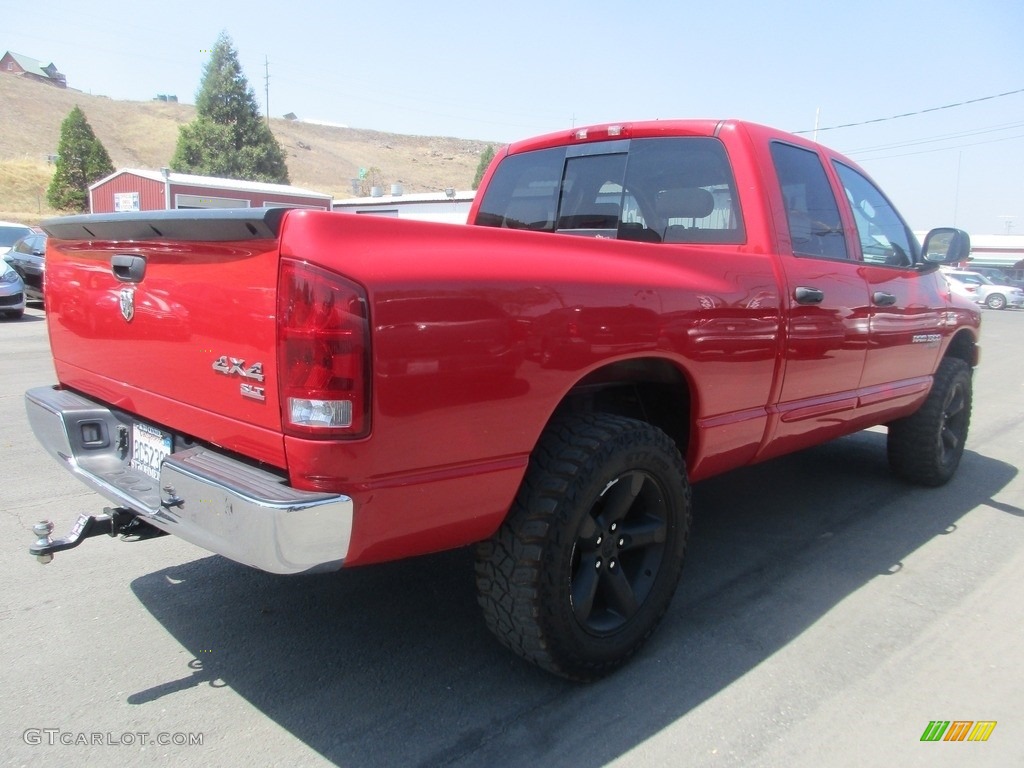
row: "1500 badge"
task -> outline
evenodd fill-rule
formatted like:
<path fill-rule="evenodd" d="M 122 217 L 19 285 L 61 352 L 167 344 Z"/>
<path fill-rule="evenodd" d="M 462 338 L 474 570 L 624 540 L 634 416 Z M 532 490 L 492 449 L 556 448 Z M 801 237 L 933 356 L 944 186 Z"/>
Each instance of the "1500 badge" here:
<path fill-rule="evenodd" d="M 259 361 L 247 367 L 245 360 L 224 355 L 215 360 L 212 365 L 213 370 L 227 376 L 238 376 L 260 382 L 264 382 L 263 364 Z M 264 387 L 242 382 L 240 386 L 240 394 L 244 397 L 262 402 L 266 400 Z"/>

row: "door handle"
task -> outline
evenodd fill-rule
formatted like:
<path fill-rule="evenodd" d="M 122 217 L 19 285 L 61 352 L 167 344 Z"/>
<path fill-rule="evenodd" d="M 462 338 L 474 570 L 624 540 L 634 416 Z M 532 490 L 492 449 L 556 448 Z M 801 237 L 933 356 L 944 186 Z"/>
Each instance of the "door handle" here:
<path fill-rule="evenodd" d="M 820 304 L 824 299 L 824 292 L 818 289 L 814 288 L 800 286 L 795 289 L 794 294 L 794 298 L 797 303 L 803 305 L 813 305 Z"/>
<path fill-rule="evenodd" d="M 895 304 L 897 300 L 895 295 L 888 293 L 879 291 L 873 293 L 872 299 L 874 304 L 878 306 L 891 306 Z"/>

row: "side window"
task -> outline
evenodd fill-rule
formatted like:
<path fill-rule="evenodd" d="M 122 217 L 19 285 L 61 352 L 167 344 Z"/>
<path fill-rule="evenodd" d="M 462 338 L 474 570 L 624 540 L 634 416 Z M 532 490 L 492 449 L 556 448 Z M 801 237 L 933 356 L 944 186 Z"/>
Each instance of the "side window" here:
<path fill-rule="evenodd" d="M 29 255 L 33 254 L 34 250 L 41 249 L 41 236 L 27 236 L 17 242 L 12 250 Z"/>
<path fill-rule="evenodd" d="M 843 259 L 849 258 L 836 199 L 818 155 L 814 152 L 787 144 L 775 142 L 770 147 L 785 206 L 794 254 L 799 255 Z"/>
<path fill-rule="evenodd" d="M 722 243 L 737 244 L 745 242 L 745 232 L 733 175 L 725 149 L 718 139 L 708 137 L 638 138 L 631 143 L 625 181 L 627 196 L 618 238 L 681 243 Z"/>
<path fill-rule="evenodd" d="M 865 177 L 853 169 L 841 163 L 833 162 L 844 188 L 857 226 L 863 261 L 869 263 L 905 267 L 913 266 L 918 248 L 913 235 L 884 195 Z"/>

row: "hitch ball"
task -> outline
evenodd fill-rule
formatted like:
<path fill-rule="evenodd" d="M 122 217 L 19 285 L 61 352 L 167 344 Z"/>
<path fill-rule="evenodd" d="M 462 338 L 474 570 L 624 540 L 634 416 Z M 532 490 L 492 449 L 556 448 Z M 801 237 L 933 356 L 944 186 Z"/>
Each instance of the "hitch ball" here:
<path fill-rule="evenodd" d="M 54 528 L 52 521 L 41 521 L 33 526 L 33 533 L 37 536 L 36 548 L 43 548 L 48 547 L 51 543 L 50 535 Z M 53 553 L 37 554 L 36 557 L 37 561 L 41 564 L 47 564 L 53 561 Z"/>

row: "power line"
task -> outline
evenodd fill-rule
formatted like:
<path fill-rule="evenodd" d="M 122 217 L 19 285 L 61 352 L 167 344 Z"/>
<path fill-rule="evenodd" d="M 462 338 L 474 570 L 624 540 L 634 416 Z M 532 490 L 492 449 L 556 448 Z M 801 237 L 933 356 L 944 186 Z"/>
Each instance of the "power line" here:
<path fill-rule="evenodd" d="M 964 101 L 886 117 L 872 119 L 863 121 L 807 130 L 795 131 L 796 134 L 805 134 L 871 124 L 889 121 L 958 107 L 980 102 L 1001 98 L 1008 96 L 1024 93 L 1024 88 L 1014 90 Z"/>
<path fill-rule="evenodd" d="M 945 142 L 976 136 L 1010 130 L 1016 130 L 1024 127 L 1024 123 L 1018 122 L 994 126 L 924 138 L 918 138 L 910 140 L 841 150 L 845 154 L 850 155 L 915 146 Z"/>
<path fill-rule="evenodd" d="M 947 147 L 935 148 L 897 154 L 875 156 L 870 158 L 872 162 L 878 160 L 909 156 L 944 151 L 966 147 L 978 146 L 990 144 L 1004 141 L 1015 140 L 1024 138 L 1024 133 L 1012 136 L 1008 136 L 996 139 L 985 141 L 953 145 Z M 854 156 L 860 157 L 860 153 L 854 153 Z"/>

